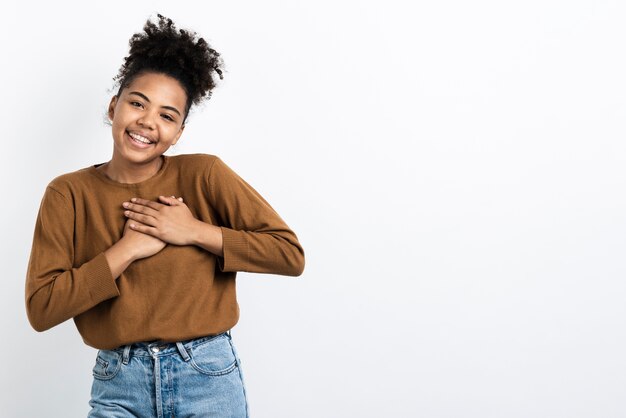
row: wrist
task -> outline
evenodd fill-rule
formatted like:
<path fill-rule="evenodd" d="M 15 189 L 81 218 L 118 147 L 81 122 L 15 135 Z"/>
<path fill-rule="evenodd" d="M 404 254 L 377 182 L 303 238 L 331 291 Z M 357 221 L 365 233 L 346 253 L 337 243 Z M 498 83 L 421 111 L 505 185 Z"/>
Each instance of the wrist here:
<path fill-rule="evenodd" d="M 134 246 L 130 245 L 129 240 L 128 242 L 127 236 L 123 236 L 114 246 L 118 247 L 121 254 L 123 254 L 125 261 L 129 263 L 129 264 L 139 259 L 140 258 Z"/>
<path fill-rule="evenodd" d="M 205 231 L 205 227 L 207 224 L 195 218 L 189 236 L 189 245 L 194 245 L 199 246 L 201 242 L 201 238 Z"/>
<path fill-rule="evenodd" d="M 127 243 L 127 239 L 120 239 L 104 252 L 108 264 L 111 272 L 115 280 L 117 280 L 130 264 L 137 259 L 137 254 Z"/>
<path fill-rule="evenodd" d="M 197 220 L 197 224 L 192 235 L 192 244 L 200 247 L 216 255 L 221 256 L 223 255 L 223 245 L 222 232 L 220 227 L 215 225 L 203 222 L 204 221 Z"/>

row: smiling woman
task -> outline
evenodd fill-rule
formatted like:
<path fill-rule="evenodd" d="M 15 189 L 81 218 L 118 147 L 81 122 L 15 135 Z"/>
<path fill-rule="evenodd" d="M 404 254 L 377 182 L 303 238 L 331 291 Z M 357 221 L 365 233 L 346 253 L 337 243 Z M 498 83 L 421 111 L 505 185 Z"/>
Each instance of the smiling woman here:
<path fill-rule="evenodd" d="M 58 176 L 49 183 L 42 199 L 36 222 L 25 287 L 25 303 L 29 321 L 34 329 L 42 332 L 72 318 L 85 343 L 98 350 L 93 369 L 89 417 L 208 416 L 248 417 L 248 406 L 240 360 L 229 332 L 240 319 L 235 284 L 237 271 L 300 276 L 304 269 L 304 250 L 292 230 L 265 199 L 218 156 L 203 153 L 167 156 L 163 153 L 180 140 L 191 105 L 210 97 L 214 85 L 213 72 L 222 75 L 220 55 L 191 31 L 177 30 L 171 20 L 160 15 L 157 25 L 148 19 L 143 32 L 130 38 L 130 53 L 117 78 L 121 87 L 108 106 L 114 148 L 111 160 Z"/>
<path fill-rule="evenodd" d="M 154 175 L 161 166 L 161 155 L 179 140 L 185 127 L 182 123 L 183 118 L 179 110 L 186 107 L 187 95 L 180 82 L 173 77 L 162 73 L 146 72 L 136 77 L 119 95 L 112 98 L 109 107 L 108 115 L 112 122 L 112 133 L 114 140 L 114 150 L 111 162 L 102 167 L 102 171 L 112 179 L 122 182 L 139 182 Z"/>

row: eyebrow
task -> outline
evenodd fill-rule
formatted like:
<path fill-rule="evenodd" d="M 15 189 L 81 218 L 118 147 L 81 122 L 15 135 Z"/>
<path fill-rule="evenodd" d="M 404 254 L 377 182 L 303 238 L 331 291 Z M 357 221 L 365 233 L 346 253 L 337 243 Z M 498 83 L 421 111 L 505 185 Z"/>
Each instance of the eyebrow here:
<path fill-rule="evenodd" d="M 143 94 L 139 92 L 134 91 L 129 93 L 130 94 L 128 95 L 133 94 L 137 95 L 141 97 L 145 100 L 150 103 L 150 101 L 148 97 Z M 161 106 L 162 108 L 171 110 L 176 113 L 180 116 L 182 117 L 181 113 L 174 107 L 170 106 Z"/>

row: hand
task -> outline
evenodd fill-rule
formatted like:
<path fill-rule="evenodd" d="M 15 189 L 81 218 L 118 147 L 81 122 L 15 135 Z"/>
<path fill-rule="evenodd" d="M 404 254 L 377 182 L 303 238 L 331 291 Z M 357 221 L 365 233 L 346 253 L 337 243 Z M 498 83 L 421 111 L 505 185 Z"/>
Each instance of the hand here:
<path fill-rule="evenodd" d="M 134 253 L 134 259 L 146 258 L 155 254 L 162 250 L 167 244 L 163 241 L 155 237 L 149 236 L 129 227 L 131 223 L 138 225 L 140 223 L 132 219 L 127 219 L 124 228 L 122 239 L 126 240 L 127 244 L 132 250 Z"/>
<path fill-rule="evenodd" d="M 134 230 L 150 235 L 170 244 L 179 245 L 191 245 L 194 234 L 197 230 L 199 221 L 195 218 L 185 203 L 183 203 L 182 198 L 159 196 L 159 200 L 163 203 L 137 198 L 131 199 L 131 202 L 124 202 L 123 205 L 126 208 L 125 215 L 132 220 L 136 220 Z"/>

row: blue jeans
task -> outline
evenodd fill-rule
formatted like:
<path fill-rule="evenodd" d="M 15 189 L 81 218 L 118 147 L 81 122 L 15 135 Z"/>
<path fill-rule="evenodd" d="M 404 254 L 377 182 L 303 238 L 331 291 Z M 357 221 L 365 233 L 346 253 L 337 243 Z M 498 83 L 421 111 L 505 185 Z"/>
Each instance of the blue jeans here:
<path fill-rule="evenodd" d="M 151 418 L 216 417 L 248 418 L 249 414 L 239 357 L 233 344 L 231 335 L 228 331 L 221 334 L 202 337 L 190 340 L 169 343 L 143 342 L 122 346 L 112 350 L 99 350 L 92 370 L 93 378 L 91 393 L 89 418 L 113 418 L 128 417 Z"/>

